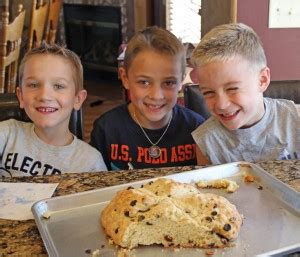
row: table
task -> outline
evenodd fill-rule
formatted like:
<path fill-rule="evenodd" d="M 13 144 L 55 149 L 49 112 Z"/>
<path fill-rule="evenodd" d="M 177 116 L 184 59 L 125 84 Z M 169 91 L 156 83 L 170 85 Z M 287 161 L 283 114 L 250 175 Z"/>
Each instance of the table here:
<path fill-rule="evenodd" d="M 8 178 L 0 178 L 1 182 L 25 182 L 48 183 L 59 183 L 59 184 L 53 196 L 59 196 L 116 185 L 141 180 L 188 171 L 197 168 L 201 166 L 188 166 L 184 167 L 179 167 L 155 169 L 133 170 L 113 172 L 78 173 L 58 175 L 30 177 Z M 0 219 L 0 256 L 11 254 L 23 256 L 47 256 L 46 250 L 40 236 L 34 220 L 22 221 L 16 221 Z M 257 162 L 258 165 L 276 177 L 296 190 L 300 192 L 300 160 L 289 160 L 285 161 L 275 161 Z"/>

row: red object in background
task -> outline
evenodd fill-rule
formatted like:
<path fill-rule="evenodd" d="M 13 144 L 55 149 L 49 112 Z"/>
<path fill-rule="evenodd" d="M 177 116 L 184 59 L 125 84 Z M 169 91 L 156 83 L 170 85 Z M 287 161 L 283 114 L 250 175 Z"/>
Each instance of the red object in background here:
<path fill-rule="evenodd" d="M 184 101 L 184 93 L 183 88 L 178 92 L 177 103 L 178 104 L 182 106 L 185 106 Z"/>

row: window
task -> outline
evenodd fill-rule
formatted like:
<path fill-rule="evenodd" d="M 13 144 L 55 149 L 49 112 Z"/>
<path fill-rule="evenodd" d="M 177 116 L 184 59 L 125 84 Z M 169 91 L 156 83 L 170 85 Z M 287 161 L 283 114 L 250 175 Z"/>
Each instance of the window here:
<path fill-rule="evenodd" d="M 201 8 L 201 0 L 167 0 L 167 4 L 166 7 L 167 11 L 166 20 L 167 28 L 185 43 L 190 42 L 188 43 L 198 44 L 200 40 L 201 36 L 201 17 L 198 13 Z"/>

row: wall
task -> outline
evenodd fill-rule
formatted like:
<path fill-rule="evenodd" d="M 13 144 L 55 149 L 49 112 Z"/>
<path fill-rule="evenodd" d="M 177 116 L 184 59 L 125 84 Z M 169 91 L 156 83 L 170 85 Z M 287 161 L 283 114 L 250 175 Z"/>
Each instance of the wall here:
<path fill-rule="evenodd" d="M 284 29 L 269 29 L 268 26 L 269 0 L 238 0 L 237 9 L 237 21 L 242 22 L 250 26 L 255 30 L 262 40 L 267 57 L 268 65 L 271 70 L 271 80 L 300 80 L 300 28 L 296 28 L 292 29 L 288 28 Z"/>

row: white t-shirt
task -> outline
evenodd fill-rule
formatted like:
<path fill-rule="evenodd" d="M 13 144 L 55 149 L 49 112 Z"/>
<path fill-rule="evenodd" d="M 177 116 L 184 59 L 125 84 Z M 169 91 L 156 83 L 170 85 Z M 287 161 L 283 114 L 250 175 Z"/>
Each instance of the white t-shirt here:
<path fill-rule="evenodd" d="M 46 175 L 66 173 L 72 173 L 100 171 L 106 171 L 107 169 L 100 152 L 88 144 L 74 136 L 72 143 L 66 146 L 55 146 L 47 144 L 38 138 L 34 131 L 34 124 L 29 122 L 23 122 L 12 119 L 0 122 L 0 175 L 7 176 L 25 176 Z"/>
<path fill-rule="evenodd" d="M 240 161 L 256 162 L 262 160 L 300 159 L 300 120 L 295 105 L 291 100 L 264 98 L 265 109 L 265 113 L 262 119 L 256 124 L 250 128 L 240 129 L 230 131 L 219 122 L 216 118 L 212 116 L 195 130 L 192 135 L 196 143 L 204 155 L 209 159 L 212 164 L 219 164 Z"/>

